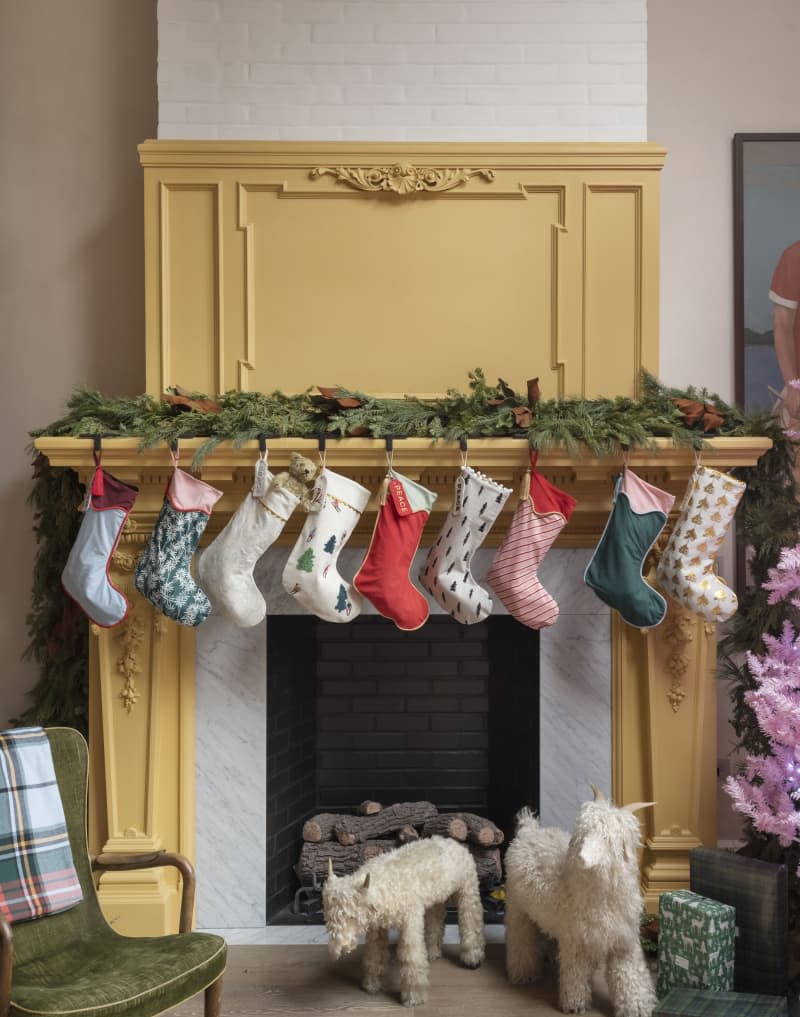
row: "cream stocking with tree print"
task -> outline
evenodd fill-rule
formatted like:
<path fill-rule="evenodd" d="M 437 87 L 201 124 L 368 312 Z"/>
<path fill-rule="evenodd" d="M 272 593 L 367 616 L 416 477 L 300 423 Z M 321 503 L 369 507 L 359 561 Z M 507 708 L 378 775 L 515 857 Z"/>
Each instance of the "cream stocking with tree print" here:
<path fill-rule="evenodd" d="M 369 499 L 369 491 L 353 480 L 324 468 L 316 479 L 311 499 L 311 507 L 303 528 L 284 568 L 282 579 L 284 589 L 317 617 L 330 622 L 349 622 L 361 613 L 362 597 L 338 572 L 337 558 L 350 537 Z"/>
<path fill-rule="evenodd" d="M 656 570 L 656 579 L 663 590 L 684 606 L 711 622 L 721 622 L 735 614 L 738 604 L 736 595 L 716 573 L 716 558 L 746 486 L 743 482 L 713 469 L 698 464 L 691 478 L 677 519 Z"/>

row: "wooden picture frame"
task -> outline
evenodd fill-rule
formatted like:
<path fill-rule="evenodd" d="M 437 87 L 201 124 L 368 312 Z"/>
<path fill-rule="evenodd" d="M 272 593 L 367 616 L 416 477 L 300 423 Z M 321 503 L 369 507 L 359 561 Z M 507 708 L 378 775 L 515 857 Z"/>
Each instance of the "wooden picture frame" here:
<path fill-rule="evenodd" d="M 733 139 L 735 388 L 736 402 L 747 412 L 774 407 L 784 383 L 775 351 L 772 319 L 774 306 L 769 296 L 774 270 L 783 251 L 800 238 L 800 133 L 737 133 Z"/>

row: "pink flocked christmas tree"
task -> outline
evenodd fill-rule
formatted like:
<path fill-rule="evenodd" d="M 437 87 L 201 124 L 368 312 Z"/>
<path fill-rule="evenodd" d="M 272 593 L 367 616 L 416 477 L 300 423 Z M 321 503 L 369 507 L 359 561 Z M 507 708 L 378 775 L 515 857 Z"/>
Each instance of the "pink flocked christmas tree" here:
<path fill-rule="evenodd" d="M 726 781 L 726 790 L 732 799 L 734 808 L 748 817 L 755 828 L 763 834 L 775 836 L 783 848 L 800 842 L 800 637 L 791 622 L 786 620 L 779 638 L 764 633 L 763 640 L 767 652 L 763 656 L 747 653 L 748 666 L 757 687 L 744 696 L 769 744 L 770 755 L 748 755 L 743 773 Z M 795 608 L 800 608 L 800 544 L 782 550 L 777 567 L 769 569 L 769 577 L 762 587 L 769 592 L 768 603 L 773 605 L 788 600 Z"/>

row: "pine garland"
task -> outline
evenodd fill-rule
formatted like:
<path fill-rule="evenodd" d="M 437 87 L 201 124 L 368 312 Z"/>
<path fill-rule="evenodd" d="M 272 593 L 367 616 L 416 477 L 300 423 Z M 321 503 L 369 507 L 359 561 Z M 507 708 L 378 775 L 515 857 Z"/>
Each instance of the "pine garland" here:
<path fill-rule="evenodd" d="M 34 483 L 29 502 L 33 507 L 33 528 L 38 548 L 34 564 L 31 609 L 26 619 L 30 640 L 22 658 L 34 660 L 39 666 L 40 678 L 31 692 L 32 704 L 14 723 L 27 725 L 69 725 L 86 733 L 88 722 L 88 633 L 83 613 L 63 590 L 60 579 L 70 549 L 76 538 L 81 518 L 77 510 L 83 498 L 84 490 L 74 470 L 50 467 L 47 457 L 38 456 L 34 465 Z"/>
<path fill-rule="evenodd" d="M 69 400 L 67 414 L 47 427 L 33 432 L 31 436 L 104 437 L 139 437 L 143 449 L 182 438 L 205 437 L 192 463 L 196 468 L 221 441 L 232 441 L 237 446 L 262 434 L 268 438 L 283 437 L 347 436 L 356 433 L 377 437 L 391 436 L 456 440 L 462 437 L 527 437 L 531 447 L 541 451 L 561 445 L 572 455 L 587 451 L 598 456 L 619 454 L 625 448 L 652 447 L 654 437 L 668 437 L 676 445 L 701 447 L 704 436 L 748 434 L 743 416 L 716 396 L 691 388 L 683 392 L 665 388 L 643 371 L 643 397 L 639 402 L 626 398 L 584 400 L 575 398 L 541 401 L 530 407 L 527 396 L 516 392 L 500 378 L 496 386 L 490 386 L 479 368 L 469 374 L 469 392 L 450 390 L 442 399 L 383 399 L 339 387 L 327 395 L 239 392 L 229 392 L 215 398 L 220 412 L 201 409 L 183 409 L 145 395 L 125 399 L 104 397 L 98 392 L 78 389 Z M 677 395 L 714 402 L 725 420 L 713 433 L 689 425 L 671 398 Z M 530 409 L 531 425 L 519 427 L 515 409 Z"/>

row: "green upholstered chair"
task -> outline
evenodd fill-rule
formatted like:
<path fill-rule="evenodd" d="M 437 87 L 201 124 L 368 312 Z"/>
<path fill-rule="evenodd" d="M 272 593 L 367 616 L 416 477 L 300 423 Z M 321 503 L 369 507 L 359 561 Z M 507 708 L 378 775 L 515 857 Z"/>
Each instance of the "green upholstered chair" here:
<path fill-rule="evenodd" d="M 215 935 L 190 932 L 194 897 L 194 875 L 190 862 L 181 856 L 158 853 L 145 856 L 102 855 L 92 860 L 88 854 L 86 828 L 88 757 L 87 744 L 79 733 L 66 727 L 47 730 L 70 838 L 74 862 L 84 894 L 83 901 L 70 910 L 11 925 L 0 919 L 0 1017 L 21 1015 L 111 1017 L 151 1017 L 173 1007 L 205 989 L 205 1017 L 219 1017 L 222 981 L 227 951 L 225 940 Z M 156 937 L 123 937 L 109 927 L 98 906 L 91 870 L 155 867 L 172 864 L 182 870 L 183 886 L 179 934 Z"/>

